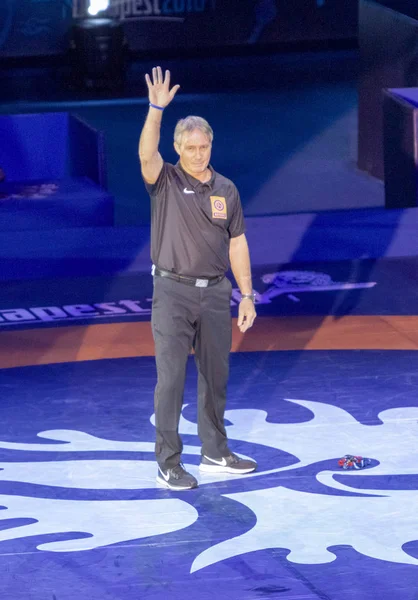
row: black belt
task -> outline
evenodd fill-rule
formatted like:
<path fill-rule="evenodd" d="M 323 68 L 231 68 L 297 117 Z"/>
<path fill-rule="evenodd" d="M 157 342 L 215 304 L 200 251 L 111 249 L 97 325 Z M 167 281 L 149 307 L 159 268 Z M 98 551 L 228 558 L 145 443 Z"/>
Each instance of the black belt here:
<path fill-rule="evenodd" d="M 196 278 L 187 276 L 179 275 L 170 271 L 163 270 L 156 267 L 154 267 L 153 274 L 154 276 L 165 277 L 175 280 L 179 282 L 198 287 L 204 288 L 215 285 L 224 279 L 225 275 L 220 275 L 215 277 L 207 278 Z"/>

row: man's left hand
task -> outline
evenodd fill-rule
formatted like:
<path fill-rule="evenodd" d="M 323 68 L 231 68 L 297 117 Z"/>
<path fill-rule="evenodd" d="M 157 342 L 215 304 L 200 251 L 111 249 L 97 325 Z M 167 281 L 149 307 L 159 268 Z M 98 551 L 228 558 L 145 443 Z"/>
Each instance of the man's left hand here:
<path fill-rule="evenodd" d="M 256 312 L 253 300 L 249 298 L 241 300 L 239 307 L 239 311 L 237 324 L 241 332 L 242 333 L 246 332 L 253 324 L 256 317 Z"/>

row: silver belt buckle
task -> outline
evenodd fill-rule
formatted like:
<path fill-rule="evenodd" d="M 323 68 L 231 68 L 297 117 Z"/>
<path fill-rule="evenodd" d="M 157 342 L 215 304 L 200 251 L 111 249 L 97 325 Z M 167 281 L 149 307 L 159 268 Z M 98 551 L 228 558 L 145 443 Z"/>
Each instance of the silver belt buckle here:
<path fill-rule="evenodd" d="M 205 288 L 209 286 L 208 285 L 209 281 L 206 279 L 196 279 L 195 287 Z"/>

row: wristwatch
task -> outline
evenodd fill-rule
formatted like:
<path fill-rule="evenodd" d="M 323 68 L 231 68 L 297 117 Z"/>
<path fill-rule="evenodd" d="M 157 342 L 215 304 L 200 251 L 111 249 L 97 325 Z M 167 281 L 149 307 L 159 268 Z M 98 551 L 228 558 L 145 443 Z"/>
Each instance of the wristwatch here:
<path fill-rule="evenodd" d="M 251 299 L 254 303 L 256 297 L 254 292 L 253 292 L 249 294 L 242 294 L 241 297 L 241 302 L 244 299 Z"/>

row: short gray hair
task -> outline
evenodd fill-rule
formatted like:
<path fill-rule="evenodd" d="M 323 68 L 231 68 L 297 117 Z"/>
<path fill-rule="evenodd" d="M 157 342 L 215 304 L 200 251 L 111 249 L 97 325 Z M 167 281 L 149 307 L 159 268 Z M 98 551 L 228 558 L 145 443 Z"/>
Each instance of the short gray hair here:
<path fill-rule="evenodd" d="M 209 124 L 204 118 L 197 116 L 187 116 L 186 118 L 179 120 L 175 128 L 174 135 L 174 140 L 177 144 L 181 144 L 183 134 L 186 132 L 191 132 L 197 129 L 201 130 L 208 138 L 211 144 L 214 136 L 212 128 Z"/>

